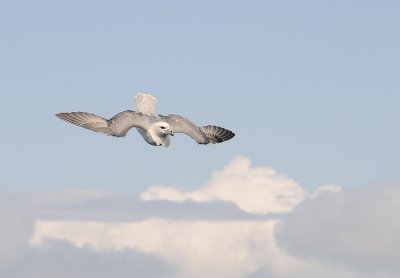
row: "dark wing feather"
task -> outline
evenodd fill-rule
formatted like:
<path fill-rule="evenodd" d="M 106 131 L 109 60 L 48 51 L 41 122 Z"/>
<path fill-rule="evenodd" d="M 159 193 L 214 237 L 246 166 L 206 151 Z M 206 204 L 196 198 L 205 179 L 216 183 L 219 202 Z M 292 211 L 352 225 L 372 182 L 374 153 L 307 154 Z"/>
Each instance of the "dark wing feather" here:
<path fill-rule="evenodd" d="M 89 113 L 85 112 L 80 112 L 62 113 L 56 114 L 57 117 L 67 122 L 96 132 L 100 132 L 105 134 L 114 136 L 119 137 L 124 137 L 131 128 L 136 127 L 147 129 L 149 121 L 147 116 L 137 112 L 128 110 L 123 112 L 119 113 L 108 120 L 94 114 Z"/>
<path fill-rule="evenodd" d="M 167 116 L 160 115 L 161 119 L 169 124 L 174 133 L 184 133 L 194 139 L 197 143 L 202 144 L 209 144 L 220 143 L 228 140 L 234 137 L 235 135 L 234 133 L 228 130 L 221 127 L 210 125 L 203 127 L 199 127 L 184 117 L 177 115 L 171 114 Z"/>
<path fill-rule="evenodd" d="M 207 126 L 202 127 L 203 131 L 206 135 L 206 136 L 210 141 L 212 143 L 220 143 L 231 139 L 236 135 L 231 131 L 221 127 L 212 125 L 209 125 Z"/>

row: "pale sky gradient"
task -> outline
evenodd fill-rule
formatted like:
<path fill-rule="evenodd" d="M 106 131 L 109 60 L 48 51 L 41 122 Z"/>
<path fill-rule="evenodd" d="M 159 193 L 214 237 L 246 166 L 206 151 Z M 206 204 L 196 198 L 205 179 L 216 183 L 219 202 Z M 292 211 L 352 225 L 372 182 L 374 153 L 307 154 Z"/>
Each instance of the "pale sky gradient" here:
<path fill-rule="evenodd" d="M 239 1 L 203 1 L 197 4 L 180 1 L 157 2 L 119 1 L 70 1 L 66 2 L 42 1 L 9 2 L 0 4 L 1 55 L 0 84 L 2 128 L 1 185 L 6 190 L 38 188 L 61 188 L 80 187 L 99 188 L 130 192 L 155 183 L 193 185 L 204 182 L 211 171 L 222 167 L 236 155 L 246 155 L 257 165 L 269 165 L 291 176 L 308 188 L 314 188 L 322 183 L 358 186 L 382 182 L 393 183 L 400 180 L 399 161 L 400 77 L 400 47 L 398 1 L 254 1 L 250 4 Z M 120 111 L 133 108 L 133 95 L 141 90 L 159 97 L 159 113 L 179 113 L 199 124 L 218 124 L 234 130 L 238 135 L 233 141 L 214 147 L 198 147 L 185 137 L 176 135 L 169 150 L 149 147 L 134 131 L 124 139 L 110 138 L 65 124 L 54 117 L 54 113 L 82 110 L 109 117 Z"/>
<path fill-rule="evenodd" d="M 399 278 L 400 237 L 400 201 L 400 108 L 400 1 L 375 1 L 200 1 L 38 1 L 3 1 L 0 5 L 0 115 L 2 119 L 0 153 L 0 276 L 13 278 L 60 277 L 179 277 L 364 278 Z M 158 113 L 180 113 L 199 125 L 216 124 L 232 130 L 237 134 L 233 140 L 213 146 L 199 146 L 183 134 L 174 136 L 169 149 L 149 146 L 135 130 L 125 138 L 109 137 L 67 124 L 54 116 L 58 112 L 86 111 L 108 118 L 123 110 L 134 109 L 133 96 L 139 92 L 151 93 L 158 98 Z"/>

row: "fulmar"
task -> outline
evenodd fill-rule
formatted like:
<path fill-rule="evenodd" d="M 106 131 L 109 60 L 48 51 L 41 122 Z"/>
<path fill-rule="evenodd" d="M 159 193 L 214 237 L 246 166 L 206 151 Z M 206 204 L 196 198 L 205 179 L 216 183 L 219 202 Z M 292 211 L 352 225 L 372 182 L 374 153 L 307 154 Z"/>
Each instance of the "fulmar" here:
<path fill-rule="evenodd" d="M 185 117 L 174 114 L 170 114 L 166 116 L 155 114 L 156 110 L 157 100 L 154 96 L 142 93 L 138 93 L 135 97 L 136 105 L 136 111 L 128 110 L 119 113 L 109 119 L 107 119 L 91 113 L 83 112 L 57 113 L 57 117 L 69 123 L 94 131 L 117 137 L 124 137 L 130 129 L 136 128 L 147 143 L 154 146 L 161 146 L 168 147 L 170 144 L 170 137 L 177 133 L 183 133 L 189 136 L 199 144 L 206 144 L 204 145 L 219 143 L 232 139 L 235 135 L 232 131 L 215 125 L 197 126 Z"/>

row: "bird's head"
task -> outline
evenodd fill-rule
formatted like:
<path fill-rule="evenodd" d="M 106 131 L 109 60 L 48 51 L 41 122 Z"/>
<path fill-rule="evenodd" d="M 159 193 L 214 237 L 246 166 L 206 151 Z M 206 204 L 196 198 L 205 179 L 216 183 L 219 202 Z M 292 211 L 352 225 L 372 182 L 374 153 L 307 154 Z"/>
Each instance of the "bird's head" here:
<path fill-rule="evenodd" d="M 165 136 L 169 135 L 173 136 L 174 134 L 174 133 L 171 129 L 169 124 L 165 122 L 159 122 L 155 124 L 157 131 L 160 136 Z"/>

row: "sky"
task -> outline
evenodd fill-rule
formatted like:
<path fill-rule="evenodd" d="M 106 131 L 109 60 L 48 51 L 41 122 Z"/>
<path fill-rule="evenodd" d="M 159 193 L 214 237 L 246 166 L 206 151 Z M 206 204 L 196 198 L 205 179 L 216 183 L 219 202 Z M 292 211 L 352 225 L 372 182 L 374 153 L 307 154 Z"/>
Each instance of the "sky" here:
<path fill-rule="evenodd" d="M 399 277 L 400 270 L 397 264 L 400 226 L 394 220 L 400 217 L 400 146 L 399 111 L 400 95 L 400 47 L 398 1 L 292 1 L 173 1 L 39 1 L 0 2 L 0 114 L 2 118 L 0 174 L 0 242 L 7 247 L 0 252 L 0 274 L 10 277 L 54 277 L 54 272 L 69 277 L 122 277 L 138 275 L 142 277 Z M 150 147 L 134 129 L 124 138 L 109 137 L 67 124 L 54 117 L 59 112 L 86 111 L 107 118 L 135 106 L 133 96 L 139 92 L 146 92 L 158 97 L 158 113 L 183 115 L 199 125 L 217 124 L 236 132 L 236 138 L 222 144 L 200 147 L 190 138 L 180 134 L 173 137 L 170 148 Z"/>

